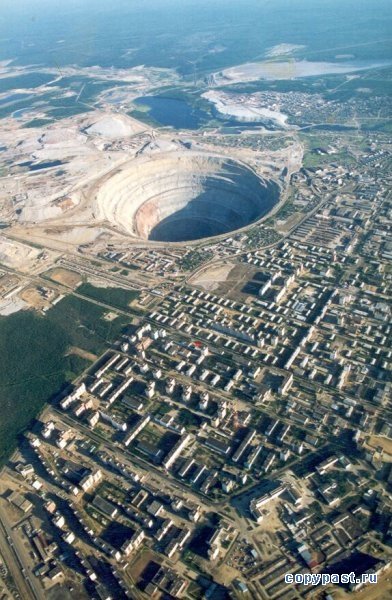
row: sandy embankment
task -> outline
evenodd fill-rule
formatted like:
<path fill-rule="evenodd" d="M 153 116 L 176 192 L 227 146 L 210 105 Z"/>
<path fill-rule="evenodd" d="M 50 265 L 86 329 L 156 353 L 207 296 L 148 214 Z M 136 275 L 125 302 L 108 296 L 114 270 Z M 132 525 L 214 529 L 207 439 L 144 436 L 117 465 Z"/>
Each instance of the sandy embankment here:
<path fill-rule="evenodd" d="M 190 280 L 193 285 L 200 287 L 207 291 L 212 291 L 218 288 L 221 283 L 226 281 L 230 273 L 236 265 L 231 263 L 209 267 L 207 269 L 203 269 L 200 273 Z"/>
<path fill-rule="evenodd" d="M 266 120 L 273 121 L 282 128 L 286 128 L 287 115 L 259 104 L 256 95 L 249 95 L 227 94 L 217 91 L 212 90 L 203 94 L 202 97 L 213 103 L 217 111 L 226 116 L 239 121 L 252 122 L 261 122 Z"/>
<path fill-rule="evenodd" d="M 318 76 L 333 74 L 345 74 L 363 70 L 389 66 L 392 61 L 380 61 L 376 62 L 368 61 L 364 61 L 353 63 L 314 62 L 305 60 L 297 61 L 293 59 L 285 61 L 266 61 L 254 63 L 245 63 L 237 66 L 231 67 L 213 75 L 215 84 L 221 86 L 244 82 L 255 81 L 263 79 L 268 80 L 287 80 L 305 77 Z"/>

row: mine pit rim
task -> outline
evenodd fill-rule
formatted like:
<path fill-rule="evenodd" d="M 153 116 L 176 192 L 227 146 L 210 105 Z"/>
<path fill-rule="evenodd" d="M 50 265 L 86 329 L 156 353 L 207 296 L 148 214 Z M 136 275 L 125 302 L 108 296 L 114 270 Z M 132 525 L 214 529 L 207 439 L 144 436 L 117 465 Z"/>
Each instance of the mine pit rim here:
<path fill-rule="evenodd" d="M 144 248 L 148 247 L 161 248 L 173 247 L 172 248 L 205 246 L 214 242 L 218 243 L 237 234 L 244 233 L 261 224 L 280 210 L 286 201 L 286 195 L 282 185 L 282 182 L 274 178 L 263 178 L 252 166 L 240 159 L 224 154 L 206 151 L 180 150 L 168 151 L 148 156 L 138 156 L 127 160 L 113 168 L 95 182 L 90 189 L 90 195 L 97 199 L 101 187 L 109 182 L 111 178 L 117 176 L 126 171 L 137 161 L 139 163 L 146 162 L 158 162 L 163 158 L 172 158 L 191 155 L 195 157 L 201 156 L 206 158 L 210 157 L 227 161 L 231 161 L 239 165 L 250 172 L 259 179 L 274 183 L 278 189 L 278 199 L 275 205 L 265 214 L 258 219 L 242 227 L 229 231 L 225 233 L 197 239 L 184 241 L 157 241 L 146 239 L 135 233 L 124 232 L 120 227 L 106 219 L 101 220 L 101 225 L 107 229 L 112 230 L 126 239 L 134 246 Z M 137 209 L 136 214 L 149 199 L 146 199 Z"/>

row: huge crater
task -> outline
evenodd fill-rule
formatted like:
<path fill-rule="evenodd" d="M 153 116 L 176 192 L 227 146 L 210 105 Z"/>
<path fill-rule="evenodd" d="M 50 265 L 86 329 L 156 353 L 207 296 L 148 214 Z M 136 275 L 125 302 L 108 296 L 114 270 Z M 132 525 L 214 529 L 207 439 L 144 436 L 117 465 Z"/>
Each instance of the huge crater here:
<path fill-rule="evenodd" d="M 244 227 L 259 220 L 272 208 L 279 198 L 279 187 L 275 182 L 263 179 L 244 163 L 222 156 L 185 151 L 161 154 L 138 158 L 105 179 L 98 189 L 96 197 L 100 218 L 108 221 L 124 232 L 136 237 L 157 242 L 187 242 L 224 234 Z"/>

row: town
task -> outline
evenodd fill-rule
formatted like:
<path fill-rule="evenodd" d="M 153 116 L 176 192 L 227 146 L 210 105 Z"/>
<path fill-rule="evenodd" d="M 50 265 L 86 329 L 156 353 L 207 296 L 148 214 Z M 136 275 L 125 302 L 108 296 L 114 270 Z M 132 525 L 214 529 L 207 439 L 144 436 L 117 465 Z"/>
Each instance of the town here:
<path fill-rule="evenodd" d="M 33 275 L 45 311 L 65 293 L 84 294 L 73 280 L 65 286 L 65 274 L 105 280 L 107 284 L 135 290 L 135 298 L 121 311 L 128 320 L 120 335 L 65 389 L 61 389 L 43 409 L 2 471 L 0 482 L 0 590 L 3 597 L 45 599 L 59 584 L 79 599 L 161 598 L 297 600 L 301 598 L 372 598 L 370 584 L 351 580 L 342 590 L 332 585 L 316 588 L 286 582 L 285 574 L 351 573 L 377 575 L 379 586 L 388 585 L 392 555 L 392 482 L 391 351 L 390 260 L 392 251 L 390 178 L 391 150 L 389 136 L 371 135 L 362 153 L 337 162 L 336 153 L 345 135 L 337 133 L 334 143 L 311 151 L 324 159 L 321 167 L 304 167 L 291 176 L 291 193 L 284 207 L 264 224 L 200 246 L 164 248 L 134 247 L 122 243 L 83 245 L 76 254 L 53 254 L 51 265 L 43 255 Z M 4 294 L 31 276 L 6 268 L 3 274 Z M 119 307 L 104 304 L 113 318 Z"/>

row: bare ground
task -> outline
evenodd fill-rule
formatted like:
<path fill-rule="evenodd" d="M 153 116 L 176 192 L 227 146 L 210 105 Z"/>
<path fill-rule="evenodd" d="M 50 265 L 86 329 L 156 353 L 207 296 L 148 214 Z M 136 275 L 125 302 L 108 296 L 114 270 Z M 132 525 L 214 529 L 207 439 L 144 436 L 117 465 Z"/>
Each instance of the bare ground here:
<path fill-rule="evenodd" d="M 78 347 L 71 346 L 73 347 L 70 347 L 67 354 L 73 354 L 92 362 L 94 362 L 98 357 L 94 354 L 86 351 Z"/>
<path fill-rule="evenodd" d="M 71 288 L 75 290 L 76 287 L 82 280 L 81 276 L 75 272 L 62 268 L 58 267 L 51 270 L 46 273 L 51 279 L 61 284 Z"/>

